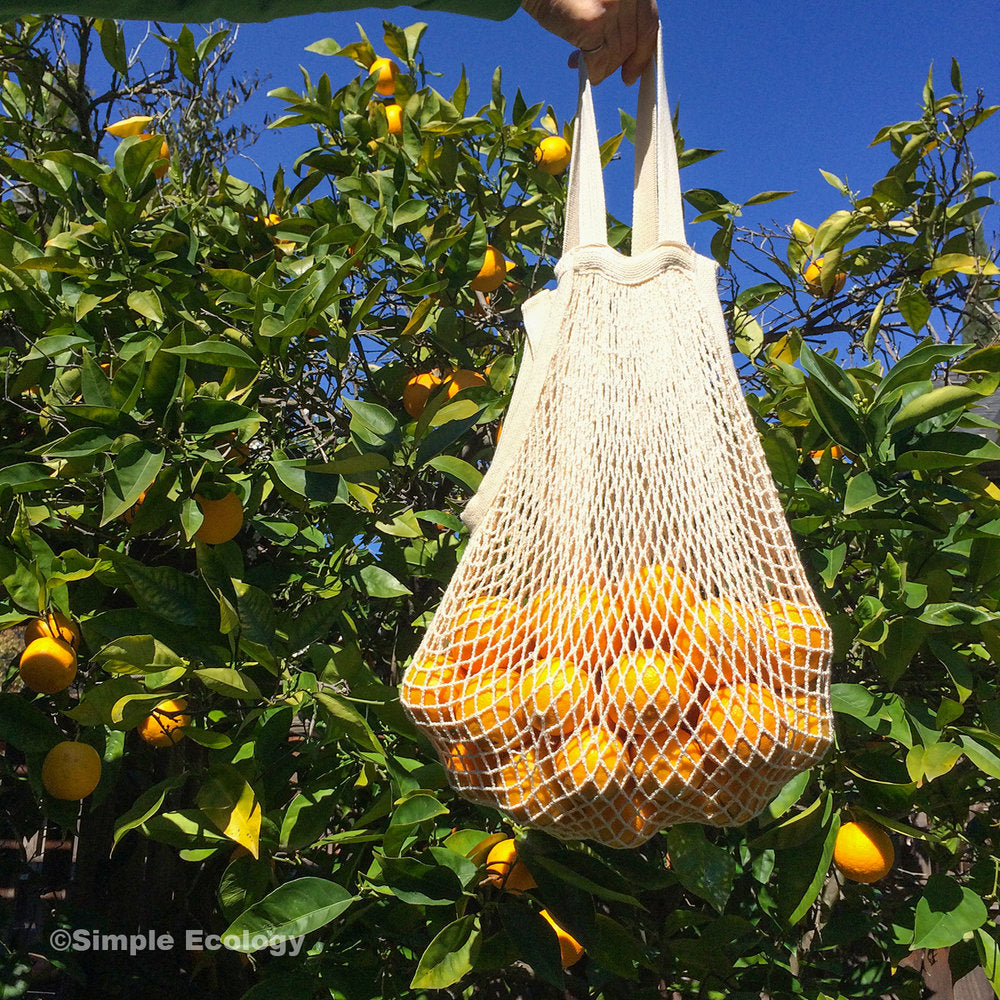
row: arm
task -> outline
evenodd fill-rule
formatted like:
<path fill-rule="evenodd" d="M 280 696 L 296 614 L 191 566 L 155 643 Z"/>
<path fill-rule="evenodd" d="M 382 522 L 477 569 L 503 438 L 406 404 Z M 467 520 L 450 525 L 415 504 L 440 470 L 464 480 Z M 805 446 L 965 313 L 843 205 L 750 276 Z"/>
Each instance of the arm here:
<path fill-rule="evenodd" d="M 620 67 L 623 81 L 628 85 L 633 84 L 652 57 L 655 49 L 658 16 L 656 0 L 523 0 L 522 7 L 545 28 L 579 48 L 584 53 L 590 78 L 596 85 Z"/>

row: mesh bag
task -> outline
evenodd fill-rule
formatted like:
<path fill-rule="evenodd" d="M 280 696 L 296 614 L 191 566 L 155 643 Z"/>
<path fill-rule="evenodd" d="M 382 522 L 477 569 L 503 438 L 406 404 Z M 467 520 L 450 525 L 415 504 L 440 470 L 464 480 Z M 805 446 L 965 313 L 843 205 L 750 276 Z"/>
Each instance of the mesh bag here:
<path fill-rule="evenodd" d="M 609 248 L 598 143 L 589 84 L 583 79 L 570 176 L 564 248 L 554 289 L 535 295 L 524 307 L 527 343 L 498 453 L 464 516 L 472 531 L 468 547 L 402 683 L 401 701 L 437 750 L 456 791 L 562 838 L 587 838 L 618 847 L 634 846 L 674 822 L 739 825 L 760 812 L 791 777 L 823 756 L 832 738 L 829 692 L 830 634 L 801 566 L 734 369 L 717 292 L 715 264 L 691 250 L 684 239 L 679 177 L 660 54 L 640 85 L 632 257 Z"/>

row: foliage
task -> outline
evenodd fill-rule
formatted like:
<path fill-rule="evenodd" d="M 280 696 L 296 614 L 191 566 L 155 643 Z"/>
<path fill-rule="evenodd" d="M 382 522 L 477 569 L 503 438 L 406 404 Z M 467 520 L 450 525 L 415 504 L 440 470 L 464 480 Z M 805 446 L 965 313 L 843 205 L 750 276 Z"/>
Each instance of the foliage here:
<path fill-rule="evenodd" d="M 948 948 L 955 975 L 980 964 L 996 977 L 996 783 L 1000 776 L 1000 716 L 994 662 L 1000 648 L 999 503 L 979 466 L 1000 458 L 973 406 L 1000 386 L 1000 348 L 924 341 L 887 369 L 875 360 L 844 369 L 817 342 L 816 312 L 867 332 L 873 294 L 885 300 L 874 331 L 891 339 L 910 288 L 944 316 L 961 295 L 990 306 L 996 255 L 975 249 L 975 267 L 947 258 L 991 205 L 964 179 L 942 194 L 902 125 L 890 133 L 900 202 L 852 203 L 850 223 L 818 226 L 807 242 L 852 275 L 844 298 L 813 297 L 803 317 L 790 310 L 757 339 L 748 402 L 836 637 L 837 749 L 823 765 L 793 781 L 758 820 L 732 831 L 678 825 L 636 851 L 615 851 L 517 830 L 520 853 L 539 886 L 527 894 L 504 893 L 482 880 L 488 837 L 510 828 L 501 815 L 456 798 L 431 750 L 400 711 L 395 685 L 466 543 L 458 513 L 489 461 L 522 343 L 519 303 L 550 280 L 563 205 L 563 183 L 533 167 L 534 146 L 556 124 L 552 111 L 504 97 L 498 71 L 488 106 L 470 114 L 464 76 L 447 98 L 429 86 L 419 47 L 424 27 L 386 25 L 385 44 L 401 65 L 402 136 L 392 136 L 366 69 L 376 54 L 367 40 L 313 46 L 344 61 L 316 82 L 274 92 L 288 107 L 276 126 L 312 129 L 291 188 L 279 172 L 269 196 L 218 168 L 204 148 L 184 152 L 191 167 L 156 181 L 157 144 L 124 138 L 108 163 L 74 139 L 66 111 L 8 67 L 3 128 L 33 135 L 30 154 L 2 161 L 20 193 L 0 203 L 0 357 L 5 385 L 0 436 L 0 577 L 9 600 L 0 625 L 15 626 L 44 608 L 59 608 L 83 624 L 80 683 L 68 693 L 33 697 L 10 664 L 0 699 L 3 837 L 27 837 L 47 822 L 79 833 L 78 871 L 29 948 L 66 977 L 110 995 L 180 978 L 188 995 L 375 998 L 441 996 L 741 997 L 919 997 L 920 981 L 900 963 L 915 948 Z M 184 950 L 136 956 L 56 951 L 48 941 L 54 928 L 265 935 L 278 950 L 304 935 L 301 954 Z M 829 862 L 843 812 L 874 815 L 895 832 L 901 863 L 885 883 L 845 885 Z M 46 750 L 68 736 L 94 744 L 104 757 L 102 782 L 81 809 L 44 795 L 38 773 Z M 401 388 L 412 371 L 490 366 L 489 385 L 432 401 L 418 420 L 404 413 Z M 193 539 L 203 517 L 193 496 L 233 492 L 242 499 L 247 519 L 237 540 L 213 547 Z M 193 720 L 180 744 L 156 750 L 131 731 L 159 701 L 182 697 Z M 799 265 L 764 250 L 752 266 L 773 269 L 778 295 L 741 293 L 743 310 L 803 297 Z M 467 290 L 491 242 L 515 264 L 509 281 L 488 300 Z M 583 944 L 587 957 L 564 974 L 544 907 Z M 978 109 L 946 120 L 961 155 Z M 714 249 L 724 260 L 738 232 L 726 208 Z M 27 983 L 23 949 L 6 957 L 6 980 Z M 214 38 L 196 45 L 183 34 L 169 43 L 180 65 Z M 798 367 L 760 346 L 790 335 Z M 8 45 L 46 24 L 30 18 L 4 36 Z M 46 889 L 25 860 L 17 869 L 32 890 Z M 95 104 L 79 135 L 100 135 Z"/>

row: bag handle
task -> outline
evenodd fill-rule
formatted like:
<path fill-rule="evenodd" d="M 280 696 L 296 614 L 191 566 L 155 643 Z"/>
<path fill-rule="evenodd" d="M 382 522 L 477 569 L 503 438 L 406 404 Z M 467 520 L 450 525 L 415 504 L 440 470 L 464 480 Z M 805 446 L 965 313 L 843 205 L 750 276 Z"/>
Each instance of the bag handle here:
<path fill-rule="evenodd" d="M 673 242 L 686 244 L 680 178 L 673 128 L 666 91 L 661 27 L 658 31 L 655 57 L 643 72 L 640 85 L 636 123 L 636 151 L 633 200 L 633 225 L 632 248 L 633 255 L 661 242 Z"/>
<path fill-rule="evenodd" d="M 657 37 L 656 55 L 643 72 L 640 85 L 636 123 L 636 158 L 633 201 L 633 256 L 663 241 L 685 243 L 683 212 L 678 164 L 665 84 L 661 28 Z M 606 201 L 591 83 L 581 58 L 579 99 L 573 141 L 564 231 L 563 254 L 580 245 L 607 245 Z"/>

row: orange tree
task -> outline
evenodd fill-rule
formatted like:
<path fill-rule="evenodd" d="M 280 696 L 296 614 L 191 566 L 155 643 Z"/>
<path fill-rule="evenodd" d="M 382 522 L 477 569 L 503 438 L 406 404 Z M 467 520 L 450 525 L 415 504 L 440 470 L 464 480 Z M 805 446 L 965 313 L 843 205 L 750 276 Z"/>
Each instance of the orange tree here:
<path fill-rule="evenodd" d="M 1000 762 L 994 658 L 998 647 L 997 498 L 976 467 L 1000 457 L 971 408 L 1000 385 L 996 348 L 933 342 L 909 350 L 893 332 L 919 315 L 961 315 L 955 304 L 975 300 L 980 326 L 993 315 L 995 251 L 979 245 L 992 204 L 975 178 L 967 135 L 987 111 L 925 96 L 924 118 L 887 131 L 896 161 L 881 188 L 822 226 L 762 235 L 739 230 L 738 207 L 714 191 L 688 193 L 703 214 L 722 223 L 712 248 L 724 264 L 741 255 L 767 279 L 743 290 L 735 267 L 729 311 L 767 453 L 836 636 L 837 748 L 823 764 L 792 782 L 761 817 L 739 830 L 677 826 L 632 852 L 555 841 L 454 796 L 440 764 L 400 710 L 396 686 L 467 540 L 457 515 L 490 458 L 523 338 L 518 304 L 550 279 L 560 231 L 563 181 L 534 166 L 535 147 L 556 125 L 552 112 L 504 97 L 498 72 L 489 105 L 471 114 L 464 76 L 447 97 L 431 87 L 419 50 L 423 26 L 386 27 L 383 51 L 325 40 L 313 48 L 342 58 L 330 75 L 275 94 L 287 104 L 278 126 L 309 126 L 315 139 L 267 195 L 218 168 L 203 148 L 174 153 L 163 179 L 160 135 L 181 112 L 169 104 L 121 105 L 112 117 L 153 116 L 147 132 L 99 143 L 95 108 L 65 109 L 32 62 L 4 64 L 3 129 L 32 139 L 3 161 L 8 194 L 0 204 L 0 347 L 5 383 L 0 441 L 2 625 L 14 628 L 51 611 L 81 625 L 76 651 L 56 617 L 46 641 L 78 670 L 70 687 L 43 694 L 11 657 L 0 699 L 3 839 L 20 844 L 46 824 L 78 835 L 71 878 L 22 854 L 4 863 L 22 906 L 5 920 L 4 978 L 22 991 L 55 976 L 64 992 L 267 997 L 823 997 L 920 996 L 910 953 L 947 948 L 955 975 L 979 965 L 996 985 L 994 793 Z M 848 883 L 830 864 L 841 817 L 874 817 L 896 837 L 897 867 L 872 887 Z M 895 364 L 842 367 L 824 345 L 818 314 L 856 331 L 866 352 L 884 335 Z M 172 944 L 135 953 L 79 946 L 59 951 L 55 930 L 93 934 L 168 933 Z M 85 772 L 53 773 L 52 747 L 70 741 L 95 747 L 102 763 L 96 790 L 78 803 Z M 490 846 L 512 832 L 528 876 L 511 892 L 486 868 Z M 90 73 L 104 56 L 120 74 L 117 25 L 80 23 Z M 184 33 L 164 42 L 197 86 L 213 44 Z M 491 245 L 514 267 L 490 296 L 470 290 Z M 953 184 L 931 176 L 917 136 L 960 165 Z M 51 22 L 30 18 L 4 28 L 3 44 L 13 52 Z M 425 400 L 404 407 L 404 388 L 415 373 L 435 373 Z M 391 95 L 368 67 L 386 51 L 399 64 Z M 489 371 L 481 385 L 441 384 L 451 371 Z M 217 950 L 198 935 L 226 933 L 232 948 Z M 22 917 L 33 898 L 38 927 Z"/>

